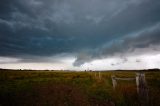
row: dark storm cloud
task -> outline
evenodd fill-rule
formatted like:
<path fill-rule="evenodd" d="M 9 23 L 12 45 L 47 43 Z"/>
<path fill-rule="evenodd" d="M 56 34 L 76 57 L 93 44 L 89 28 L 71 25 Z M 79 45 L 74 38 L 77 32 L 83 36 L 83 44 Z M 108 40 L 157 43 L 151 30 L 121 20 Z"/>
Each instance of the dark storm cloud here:
<path fill-rule="evenodd" d="M 84 54 L 79 56 L 78 57 L 75 62 L 74 65 L 78 66 L 84 64 L 85 62 L 89 62 L 95 59 L 100 59 L 105 57 L 114 56 L 118 55 L 121 59 L 123 55 L 128 55 L 133 52 L 138 52 L 139 55 L 140 54 L 149 54 L 153 47 L 157 48 L 156 51 L 160 51 L 159 44 L 160 46 L 160 23 L 157 24 L 149 28 L 147 28 L 141 31 L 136 33 L 130 34 L 130 36 L 126 36 L 123 38 L 117 39 L 119 40 L 114 40 L 113 42 L 107 43 L 100 48 L 98 48 L 94 50 L 88 50 L 84 56 Z M 141 51 L 141 53 L 139 53 L 140 52 L 136 49 L 141 49 L 143 48 L 150 48 L 146 50 L 148 51 Z M 124 62 L 126 62 L 126 58 L 123 58 Z M 90 57 L 89 59 L 84 57 Z M 152 46 L 151 48 L 149 47 Z M 137 55 L 136 53 L 135 55 Z"/>
<path fill-rule="evenodd" d="M 87 61 L 91 61 L 94 59 L 106 57 L 118 53 L 122 53 L 127 50 L 139 48 L 145 48 L 151 45 L 159 45 L 160 38 L 159 36 L 160 32 L 158 26 L 153 30 L 149 31 L 145 30 L 144 32 L 140 33 L 142 31 L 155 25 L 160 22 L 160 1 L 156 0 L 44 0 L 1 0 L 0 7 L 0 56 L 5 56 L 18 57 L 24 59 L 23 61 L 34 61 L 32 56 L 39 58 L 39 56 L 51 56 L 59 54 L 66 53 L 70 54 L 77 55 L 77 58 L 74 65 L 79 66 Z M 138 36 L 132 36 L 138 33 Z"/>

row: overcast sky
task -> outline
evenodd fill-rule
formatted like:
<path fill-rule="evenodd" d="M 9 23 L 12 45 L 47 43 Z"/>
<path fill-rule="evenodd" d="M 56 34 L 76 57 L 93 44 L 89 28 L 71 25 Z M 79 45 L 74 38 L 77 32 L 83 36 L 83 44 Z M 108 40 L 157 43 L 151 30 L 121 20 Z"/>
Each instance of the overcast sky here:
<path fill-rule="evenodd" d="M 48 69 L 65 69 L 78 70 L 91 69 L 95 70 L 126 69 L 137 69 L 160 68 L 160 0 L 1 0 L 0 3 L 0 67 L 3 68 Z"/>

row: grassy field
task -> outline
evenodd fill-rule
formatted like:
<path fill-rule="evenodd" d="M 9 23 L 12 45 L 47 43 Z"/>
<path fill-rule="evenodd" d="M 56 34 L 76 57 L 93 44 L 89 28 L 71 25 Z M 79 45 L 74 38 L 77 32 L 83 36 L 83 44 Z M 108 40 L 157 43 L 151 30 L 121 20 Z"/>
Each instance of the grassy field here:
<path fill-rule="evenodd" d="M 101 78 L 95 76 L 95 72 L 64 72 L 34 71 L 0 71 L 0 106 L 141 106 L 141 97 L 137 94 L 136 85 L 135 81 L 118 81 L 118 85 L 114 91 L 112 84 L 111 75 L 115 75 L 119 77 L 135 77 L 135 72 L 131 71 L 132 72 L 126 71 L 121 71 L 101 72 Z M 149 106 L 160 106 L 160 72 L 145 72 L 147 84 L 149 89 L 149 100 L 147 104 Z"/>

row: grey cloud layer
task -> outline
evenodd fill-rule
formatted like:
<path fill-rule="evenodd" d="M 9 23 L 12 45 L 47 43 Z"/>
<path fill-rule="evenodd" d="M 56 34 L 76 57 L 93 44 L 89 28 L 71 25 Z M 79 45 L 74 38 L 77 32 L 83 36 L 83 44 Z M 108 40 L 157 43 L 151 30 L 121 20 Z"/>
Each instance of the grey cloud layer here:
<path fill-rule="evenodd" d="M 115 40 L 109 43 L 104 44 L 101 48 L 98 48 L 94 50 L 89 50 L 84 53 L 86 54 L 79 55 L 75 62 L 74 63 L 75 66 L 79 66 L 85 63 L 85 62 L 89 62 L 95 59 L 100 59 L 106 57 L 119 55 L 118 56 L 122 57 L 130 55 L 128 54 L 136 55 L 144 54 L 148 54 L 152 53 L 149 51 L 160 51 L 160 23 L 157 23 L 157 24 L 151 27 L 145 29 L 141 31 L 136 33 L 130 34 L 130 36 L 126 36 L 117 40 Z M 147 48 L 147 49 L 143 51 L 140 49 L 144 49 Z M 134 54 L 132 53 L 133 51 L 134 53 Z"/>
<path fill-rule="evenodd" d="M 136 37 L 133 37 L 133 33 L 137 34 L 145 29 L 149 28 L 155 25 L 160 22 L 160 1 L 156 0 L 44 0 L 1 0 L 0 7 L 0 56 L 5 56 L 18 57 L 28 61 L 29 56 L 50 56 L 63 53 L 77 54 L 77 59 L 74 64 L 77 66 L 82 64 L 87 61 L 91 61 L 96 58 L 106 57 L 112 54 L 125 52 L 123 48 L 127 49 L 125 50 L 140 48 L 145 48 L 151 45 L 159 45 L 160 37 L 160 32 L 158 27 L 151 31 L 146 31 Z M 82 51 L 86 51 L 86 53 L 80 54 Z"/>

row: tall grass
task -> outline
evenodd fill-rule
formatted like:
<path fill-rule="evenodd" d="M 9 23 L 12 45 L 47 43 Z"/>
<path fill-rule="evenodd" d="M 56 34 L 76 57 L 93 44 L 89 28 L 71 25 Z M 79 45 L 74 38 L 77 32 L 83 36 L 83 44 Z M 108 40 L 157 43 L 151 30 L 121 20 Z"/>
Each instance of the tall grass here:
<path fill-rule="evenodd" d="M 140 106 L 140 99 L 137 93 L 136 89 L 136 85 L 134 81 L 118 81 L 118 85 L 114 91 L 112 86 L 111 75 L 115 75 L 119 77 L 135 77 L 135 72 L 127 72 L 123 71 L 113 72 L 112 71 L 108 72 L 101 72 L 101 79 L 95 76 L 95 72 L 57 72 L 37 71 L 0 71 L 0 105 L 5 106 L 26 106 L 30 105 L 39 106 L 46 106 L 44 105 L 51 106 L 116 106 Z M 160 90 L 160 72 L 146 72 L 146 78 L 149 89 L 149 106 L 160 106 L 160 94 L 159 96 Z"/>

